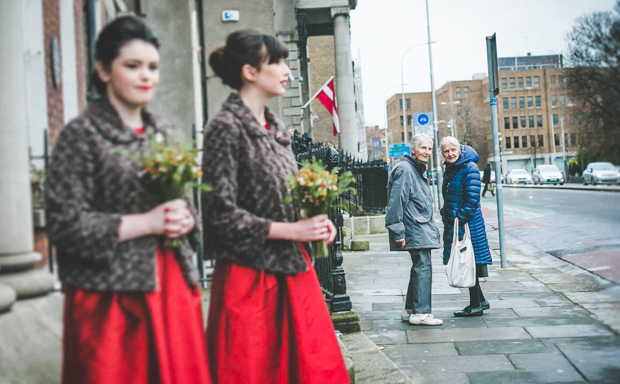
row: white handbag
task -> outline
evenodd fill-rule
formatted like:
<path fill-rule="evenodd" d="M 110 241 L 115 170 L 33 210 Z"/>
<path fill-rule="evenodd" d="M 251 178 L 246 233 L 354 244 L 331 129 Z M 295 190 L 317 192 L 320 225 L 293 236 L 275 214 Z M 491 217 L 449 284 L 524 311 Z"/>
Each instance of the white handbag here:
<path fill-rule="evenodd" d="M 450 258 L 446 267 L 448 282 L 451 287 L 462 288 L 469 288 L 474 286 L 476 281 L 476 269 L 474 252 L 471 240 L 468 223 L 464 225 L 464 233 L 463 240 L 459 242 L 459 219 L 455 218 L 454 224 L 452 248 L 451 249 Z"/>

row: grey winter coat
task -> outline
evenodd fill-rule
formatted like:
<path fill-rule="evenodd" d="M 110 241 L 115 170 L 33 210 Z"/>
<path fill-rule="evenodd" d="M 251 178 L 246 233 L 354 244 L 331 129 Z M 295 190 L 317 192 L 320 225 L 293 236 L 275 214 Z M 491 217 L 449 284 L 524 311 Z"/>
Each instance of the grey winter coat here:
<path fill-rule="evenodd" d="M 432 195 L 425 172 L 419 173 L 411 156 L 405 155 L 402 161 L 395 165 L 389 176 L 388 183 L 388 204 L 385 225 L 389 231 L 390 251 L 396 251 L 418 249 L 434 249 L 441 248 L 439 231 L 433 219 Z M 405 247 L 401 250 L 401 245 L 394 241 L 405 238 Z"/>
<path fill-rule="evenodd" d="M 84 114 L 73 120 L 62 130 L 55 145 L 47 173 L 45 186 L 49 238 L 56 247 L 60 277 L 63 283 L 91 290 L 102 291 L 153 291 L 157 288 L 156 273 L 156 251 L 158 236 L 150 235 L 119 243 L 118 230 L 122 215 L 147 212 L 156 205 L 139 192 L 148 188 L 139 176 L 141 170 L 133 161 L 141 152 L 149 149 L 151 135 L 157 132 L 165 135 L 169 127 L 156 116 L 143 109 L 142 116 L 145 123 L 145 134 L 140 136 L 123 124 L 117 112 L 106 99 L 89 103 Z M 183 272 L 186 282 L 191 286 L 197 282 L 198 276 L 194 260 L 194 252 L 198 244 L 198 232 L 196 228 L 181 240 L 180 247 L 175 249 L 175 256 Z"/>
<path fill-rule="evenodd" d="M 256 269 L 276 273 L 295 274 L 309 269 L 296 241 L 267 239 L 271 222 L 296 222 L 299 218 L 298 210 L 290 204 L 284 204 L 284 199 L 289 192 L 285 176 L 297 174 L 297 164 L 291 149 L 290 137 L 284 124 L 266 108 L 265 115 L 270 129 L 261 126 L 252 113 L 236 93 L 232 93 L 223 105 L 222 110 L 209 122 L 204 135 L 203 182 L 212 186 L 213 190 L 203 196 L 202 202 L 204 229 L 204 248 L 206 256 L 218 260 L 225 260 Z"/>

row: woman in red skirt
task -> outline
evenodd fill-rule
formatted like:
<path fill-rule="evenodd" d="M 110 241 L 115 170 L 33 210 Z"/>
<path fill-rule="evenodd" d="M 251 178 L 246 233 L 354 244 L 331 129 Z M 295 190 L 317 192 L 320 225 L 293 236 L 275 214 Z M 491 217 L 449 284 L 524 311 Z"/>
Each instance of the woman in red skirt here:
<path fill-rule="evenodd" d="M 203 329 L 200 294 L 196 285 L 198 274 L 194 266 L 194 248 L 198 241 L 195 217 L 184 198 L 157 205 L 142 193 L 147 187 L 139 176 L 141 171 L 133 160 L 149 148 L 150 136 L 166 135 L 169 127 L 144 108 L 153 96 L 159 82 L 159 43 L 153 32 L 136 17 L 117 18 L 100 32 L 96 47 L 96 72 L 91 79 L 102 99 L 90 103 L 83 114 L 70 122 L 62 131 L 56 143 L 48 172 L 46 189 L 49 237 L 56 246 L 60 277 L 65 290 L 62 383 L 157 384 L 210 383 Z M 180 246 L 174 249 L 163 247 L 164 237 L 180 239 Z"/>
<path fill-rule="evenodd" d="M 210 66 L 223 83 L 238 91 L 231 93 L 220 111 L 207 126 L 204 137 L 203 180 L 214 188 L 203 197 L 203 217 L 206 255 L 217 260 L 213 276 L 207 331 L 207 348 L 213 383 L 245 383 L 268 384 L 300 383 L 341 384 L 349 381 L 328 311 L 315 273 L 306 252 L 299 242 L 322 240 L 333 241 L 337 230 L 325 214 L 300 220 L 299 213 L 293 206 L 284 204 L 283 200 L 289 192 L 285 178 L 296 173 L 297 168 L 286 127 L 266 106 L 270 99 L 284 95 L 290 71 L 284 60 L 289 55 L 286 47 L 275 38 L 252 30 L 242 30 L 229 35 L 225 45 L 214 51 L 209 58 Z"/>

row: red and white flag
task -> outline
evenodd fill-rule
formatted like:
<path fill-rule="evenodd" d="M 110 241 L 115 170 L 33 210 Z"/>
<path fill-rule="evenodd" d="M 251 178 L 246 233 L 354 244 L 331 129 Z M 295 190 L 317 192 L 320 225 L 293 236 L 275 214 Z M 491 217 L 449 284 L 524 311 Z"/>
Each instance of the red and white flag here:
<path fill-rule="evenodd" d="M 334 90 L 334 79 L 332 78 L 319 92 L 316 97 L 327 109 L 333 117 L 333 135 L 336 136 L 340 131 L 338 115 L 337 107 L 337 103 Z"/>

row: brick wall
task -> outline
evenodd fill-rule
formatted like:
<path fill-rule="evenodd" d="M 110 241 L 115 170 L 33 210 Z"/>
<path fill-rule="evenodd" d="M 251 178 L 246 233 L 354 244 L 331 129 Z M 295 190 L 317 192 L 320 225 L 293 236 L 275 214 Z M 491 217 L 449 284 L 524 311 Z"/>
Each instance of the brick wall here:
<path fill-rule="evenodd" d="M 63 126 L 62 79 L 59 85 L 55 87 L 53 82 L 52 75 L 51 41 L 54 36 L 57 40 L 62 54 L 62 46 L 60 46 L 60 31 L 59 2 L 56 0 L 43 0 L 44 34 L 45 60 L 47 102 L 48 116 L 48 126 L 50 134 L 50 142 L 53 146 L 59 133 Z"/>
<path fill-rule="evenodd" d="M 310 87 L 310 96 L 314 95 L 320 88 L 330 77 L 335 75 L 334 40 L 333 36 L 317 36 L 315 37 L 309 37 L 308 44 Z M 336 146 L 339 145 L 338 137 L 333 136 L 333 120 L 331 115 L 323 105 L 319 101 L 315 99 L 311 104 L 312 111 L 311 115 L 319 117 L 313 121 L 313 125 L 312 132 L 314 141 L 319 142 L 330 143 Z"/>

